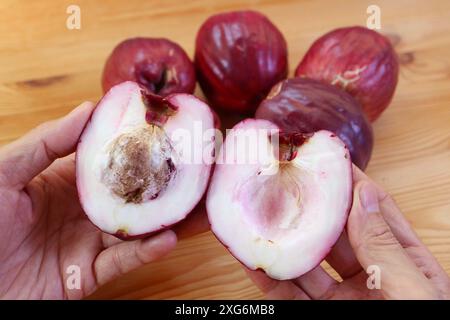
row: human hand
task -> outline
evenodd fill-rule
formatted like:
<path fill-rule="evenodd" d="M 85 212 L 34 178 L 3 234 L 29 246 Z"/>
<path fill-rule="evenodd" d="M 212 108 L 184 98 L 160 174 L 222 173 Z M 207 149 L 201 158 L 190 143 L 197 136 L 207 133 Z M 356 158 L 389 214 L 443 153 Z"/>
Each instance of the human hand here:
<path fill-rule="evenodd" d="M 76 186 L 74 152 L 81 133 L 94 109 L 93 103 L 85 102 L 65 117 L 40 126 L 18 140 L 0 149 L 0 297 L 6 299 L 79 299 L 91 293 L 99 286 L 129 271 L 159 258 L 167 253 L 176 245 L 177 237 L 174 232 L 169 230 L 147 239 L 123 242 L 110 235 L 104 234 L 88 221 L 79 203 Z M 70 265 L 79 266 L 81 278 L 81 289 L 69 289 L 66 285 L 66 281 L 70 275 L 66 271 Z M 187 230 L 199 224 L 191 222 Z M 204 220 L 203 215 L 198 215 L 199 220 Z M 185 229 L 186 234 L 192 233 Z"/>
<path fill-rule="evenodd" d="M 250 277 L 269 299 L 450 299 L 450 280 L 448 276 L 414 232 L 409 224 L 402 214 L 392 198 L 362 172 L 354 166 L 354 186 L 353 205 L 349 215 L 346 231 L 341 236 L 326 259 L 344 281 L 339 282 L 334 279 L 320 266 L 298 278 L 288 281 L 277 281 L 266 276 L 264 272 L 247 270 Z M 367 285 L 368 276 L 365 271 L 370 267 L 380 270 L 380 289 L 369 289 Z"/>

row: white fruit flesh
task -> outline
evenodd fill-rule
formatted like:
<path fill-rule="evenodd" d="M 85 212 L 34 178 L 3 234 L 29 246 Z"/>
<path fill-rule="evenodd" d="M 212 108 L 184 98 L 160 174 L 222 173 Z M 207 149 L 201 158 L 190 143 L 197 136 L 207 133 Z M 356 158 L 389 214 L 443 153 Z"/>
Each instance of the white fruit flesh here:
<path fill-rule="evenodd" d="M 201 161 L 195 161 L 181 154 L 182 150 L 193 150 L 201 153 L 209 148 L 211 142 L 206 139 L 172 140 L 175 135 L 189 135 L 200 130 L 200 134 L 213 129 L 213 116 L 208 106 L 191 95 L 177 94 L 166 98 L 178 109 L 161 127 L 151 125 L 146 122 L 147 107 L 143 101 L 140 87 L 132 82 L 125 82 L 112 88 L 99 103 L 82 135 L 77 150 L 77 185 L 81 203 L 86 213 L 92 222 L 105 232 L 133 237 L 153 232 L 171 225 L 185 218 L 201 198 L 207 185 L 213 160 L 211 153 L 207 154 Z M 124 198 L 121 192 L 126 193 L 120 186 L 114 190 L 113 185 L 125 179 L 135 183 L 133 173 L 140 172 L 128 167 L 131 158 L 123 156 L 120 152 L 113 152 L 115 146 L 120 145 L 122 149 L 127 145 L 140 145 L 142 150 L 134 155 L 138 155 L 138 163 L 147 160 L 148 164 L 140 165 L 152 168 L 156 172 L 147 176 L 146 189 L 139 198 Z M 174 167 L 174 172 L 166 175 L 169 170 L 167 165 L 169 158 Z M 111 172 L 111 167 L 125 170 L 119 178 L 117 172 Z M 158 170 L 162 170 L 162 179 Z M 186 146 L 187 140 L 191 145 Z"/>
<path fill-rule="evenodd" d="M 254 163 L 240 164 L 225 163 L 216 165 L 207 196 L 207 211 L 212 230 L 217 237 L 237 259 L 251 269 L 262 269 L 272 278 L 282 280 L 295 278 L 312 269 L 320 263 L 337 240 L 345 225 L 352 198 L 352 171 L 349 153 L 342 141 L 329 131 L 320 131 L 315 133 L 298 148 L 296 157 L 287 163 L 280 164 L 272 149 Z M 270 121 L 249 119 L 240 123 L 228 134 L 217 159 L 221 159 L 226 152 L 228 160 L 234 155 L 249 152 L 231 144 L 240 130 L 252 131 L 257 129 L 278 130 Z M 258 140 L 258 150 L 271 143 L 268 138 Z"/>

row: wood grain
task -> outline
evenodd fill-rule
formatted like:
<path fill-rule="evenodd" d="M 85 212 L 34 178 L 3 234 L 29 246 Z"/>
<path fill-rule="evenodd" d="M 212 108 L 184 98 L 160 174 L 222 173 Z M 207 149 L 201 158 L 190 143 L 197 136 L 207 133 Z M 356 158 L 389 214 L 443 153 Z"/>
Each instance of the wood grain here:
<path fill-rule="evenodd" d="M 101 96 L 100 79 L 104 61 L 116 43 L 128 37 L 139 36 L 167 37 L 181 44 L 192 57 L 196 32 L 203 20 L 213 13 L 232 9 L 255 8 L 268 15 L 284 34 L 289 46 L 289 59 L 291 72 L 314 39 L 333 28 L 350 25 L 364 25 L 367 17 L 366 9 L 373 1 L 350 0 L 346 1 L 243 1 L 232 0 L 208 1 L 154 1 L 144 0 L 76 1 L 81 8 L 82 30 L 68 30 L 65 25 L 67 7 L 73 1 L 22 1 L 2 0 L 0 6 L 0 145 L 13 140 L 41 122 L 61 116 L 85 100 L 97 100 Z M 393 103 L 374 125 L 376 141 L 373 157 L 367 172 L 392 194 L 417 232 L 446 270 L 450 273 L 450 5 L 448 0 L 386 1 L 375 1 L 381 8 L 383 33 L 388 34 L 395 43 L 402 63 L 400 82 Z M 92 298 L 213 298 L 240 298 L 259 299 L 263 296 L 247 278 L 239 263 L 231 257 L 209 232 L 180 242 L 176 250 L 163 260 L 135 271 L 100 289 Z"/>

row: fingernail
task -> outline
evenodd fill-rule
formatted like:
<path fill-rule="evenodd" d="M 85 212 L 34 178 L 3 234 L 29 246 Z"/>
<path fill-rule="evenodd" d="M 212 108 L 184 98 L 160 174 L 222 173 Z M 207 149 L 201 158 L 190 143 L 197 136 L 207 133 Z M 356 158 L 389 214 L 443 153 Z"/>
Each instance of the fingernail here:
<path fill-rule="evenodd" d="M 378 196 L 376 188 L 370 183 L 365 182 L 361 187 L 359 193 L 360 201 L 363 207 L 367 213 L 373 213 L 380 212 L 378 198 Z"/>

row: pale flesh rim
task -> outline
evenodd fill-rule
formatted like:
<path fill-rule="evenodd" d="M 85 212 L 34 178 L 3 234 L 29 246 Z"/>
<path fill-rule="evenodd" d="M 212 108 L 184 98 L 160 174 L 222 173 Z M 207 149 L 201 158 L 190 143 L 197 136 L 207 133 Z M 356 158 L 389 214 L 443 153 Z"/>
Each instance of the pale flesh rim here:
<path fill-rule="evenodd" d="M 114 196 L 101 180 L 101 168 L 105 166 L 107 159 L 105 148 L 116 137 L 122 133 L 146 125 L 146 107 L 142 100 L 141 89 L 136 83 L 128 81 L 111 88 L 98 104 L 91 118 L 82 135 L 77 148 L 76 161 L 77 185 L 80 201 L 85 212 L 91 221 L 104 232 L 129 237 L 134 237 L 154 232 L 163 229 L 184 219 L 200 200 L 207 186 L 211 169 L 212 159 L 206 159 L 205 163 L 178 163 L 176 176 L 169 183 L 164 192 L 155 199 L 138 204 L 134 203 L 126 203 L 121 198 Z M 191 132 L 195 122 L 200 122 L 203 130 L 213 129 L 213 116 L 208 106 L 194 96 L 186 94 L 175 94 L 166 98 L 179 109 L 162 127 L 169 138 L 174 131 L 181 128 Z M 194 148 L 204 148 L 207 141 L 194 142 Z"/>

